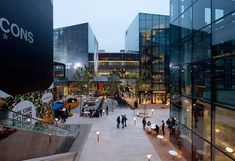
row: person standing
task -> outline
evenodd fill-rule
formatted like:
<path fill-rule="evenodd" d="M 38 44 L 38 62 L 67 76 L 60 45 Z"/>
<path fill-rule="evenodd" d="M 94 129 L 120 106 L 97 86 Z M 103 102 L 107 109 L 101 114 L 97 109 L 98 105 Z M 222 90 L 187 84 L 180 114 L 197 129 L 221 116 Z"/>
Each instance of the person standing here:
<path fill-rule="evenodd" d="M 122 125 L 122 128 L 124 128 L 124 124 L 125 120 L 124 122 L 125 119 L 123 115 L 121 115 L 122 117 L 121 121 Z"/>
<path fill-rule="evenodd" d="M 124 126 L 127 127 L 126 123 L 127 119 L 126 115 L 124 115 Z"/>
<path fill-rule="evenodd" d="M 156 135 L 158 135 L 159 131 L 159 127 L 156 123 Z"/>
<path fill-rule="evenodd" d="M 119 130 L 120 120 L 120 116 L 118 116 L 116 120 L 117 122 L 117 127 Z"/>
<path fill-rule="evenodd" d="M 164 132 L 165 126 L 165 124 L 163 120 L 162 121 L 162 132 L 164 136 L 165 134 L 165 130 Z"/>
<path fill-rule="evenodd" d="M 103 111 L 101 107 L 99 110 L 99 112 L 101 117 L 102 117 L 102 113 Z"/>
<path fill-rule="evenodd" d="M 108 104 L 106 107 L 106 115 L 108 115 Z"/>
<path fill-rule="evenodd" d="M 146 122 L 145 116 L 142 121 L 143 126 L 143 130 L 144 128 L 145 130 Z"/>

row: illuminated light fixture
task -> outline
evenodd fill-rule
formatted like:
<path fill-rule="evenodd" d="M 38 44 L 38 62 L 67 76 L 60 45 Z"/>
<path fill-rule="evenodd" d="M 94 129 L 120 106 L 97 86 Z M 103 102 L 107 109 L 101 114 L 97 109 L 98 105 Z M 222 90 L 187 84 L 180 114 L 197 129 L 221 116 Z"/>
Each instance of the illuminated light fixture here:
<path fill-rule="evenodd" d="M 233 151 L 233 149 L 229 147 L 226 147 L 226 151 L 230 153 L 234 152 Z"/>
<path fill-rule="evenodd" d="M 188 109 L 185 111 L 189 112 L 191 110 Z"/>
<path fill-rule="evenodd" d="M 134 119 L 134 125 L 136 125 L 136 117 L 134 117 L 133 121 Z"/>
<path fill-rule="evenodd" d="M 98 129 L 96 132 L 97 138 L 97 142 L 99 142 L 99 137 L 100 131 Z"/>
<path fill-rule="evenodd" d="M 221 132 L 220 131 L 220 129 L 216 128 L 215 131 L 217 133 Z"/>
<path fill-rule="evenodd" d="M 194 106 L 196 106 L 195 102 L 193 105 Z"/>
<path fill-rule="evenodd" d="M 149 154 L 147 156 L 148 161 L 150 161 L 150 160 L 152 156 L 153 155 Z"/>
<path fill-rule="evenodd" d="M 27 122 L 30 122 L 32 120 L 29 118 L 28 117 Z"/>

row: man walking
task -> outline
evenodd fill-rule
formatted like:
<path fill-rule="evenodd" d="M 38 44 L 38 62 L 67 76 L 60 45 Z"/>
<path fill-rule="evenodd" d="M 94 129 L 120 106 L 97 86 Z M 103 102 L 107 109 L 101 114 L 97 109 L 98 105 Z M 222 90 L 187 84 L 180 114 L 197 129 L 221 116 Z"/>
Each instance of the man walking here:
<path fill-rule="evenodd" d="M 120 120 L 120 116 L 118 116 L 116 120 L 117 122 L 117 127 L 119 130 Z"/>
<path fill-rule="evenodd" d="M 164 132 L 165 126 L 165 124 L 163 120 L 162 121 L 162 132 L 164 136 L 165 134 L 165 130 Z"/>
<path fill-rule="evenodd" d="M 126 115 L 124 115 L 124 126 L 127 127 L 126 123 L 127 119 Z"/>
<path fill-rule="evenodd" d="M 121 121 L 122 125 L 122 128 L 124 128 L 124 124 L 125 120 L 124 122 L 125 119 L 123 115 L 121 115 L 122 117 Z"/>

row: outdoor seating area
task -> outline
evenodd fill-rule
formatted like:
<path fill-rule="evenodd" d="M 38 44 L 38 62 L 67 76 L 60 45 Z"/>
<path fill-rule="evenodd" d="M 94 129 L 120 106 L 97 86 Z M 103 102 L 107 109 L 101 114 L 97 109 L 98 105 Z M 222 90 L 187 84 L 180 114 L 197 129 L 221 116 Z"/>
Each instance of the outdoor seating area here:
<path fill-rule="evenodd" d="M 100 115 L 100 110 L 103 110 L 99 108 L 101 103 L 101 102 L 100 98 L 88 98 L 90 99 L 86 99 L 83 104 L 81 108 L 80 115 L 80 116 L 84 117 L 82 116 L 87 117 L 99 117 Z"/>

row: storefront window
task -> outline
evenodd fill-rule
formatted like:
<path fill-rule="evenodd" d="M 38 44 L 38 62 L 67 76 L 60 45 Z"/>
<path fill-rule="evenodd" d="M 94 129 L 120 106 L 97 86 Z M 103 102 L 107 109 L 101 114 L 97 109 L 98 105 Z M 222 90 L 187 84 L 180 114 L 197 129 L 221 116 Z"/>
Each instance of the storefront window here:
<path fill-rule="evenodd" d="M 214 148 L 213 149 L 213 160 L 216 161 L 232 161 L 234 160 L 230 158 L 220 151 Z"/>
<path fill-rule="evenodd" d="M 234 157 L 235 147 L 235 141 L 234 143 L 235 137 L 234 139 L 235 133 L 235 123 L 234 125 L 235 119 L 235 110 L 233 109 L 224 108 L 219 106 L 216 106 L 215 117 L 215 127 L 214 131 L 215 135 L 215 143 L 221 150 L 225 152 L 232 157 Z"/>
<path fill-rule="evenodd" d="M 210 104 L 207 103 L 199 100 L 194 100 L 193 107 L 193 129 L 197 134 L 206 139 L 209 141 L 210 141 L 211 135 L 211 108 Z"/>
<path fill-rule="evenodd" d="M 198 161 L 207 161 L 211 160 L 211 155 L 210 150 L 211 152 L 211 148 L 210 144 L 205 141 L 199 137 L 197 135 L 193 134 L 193 160 Z"/>

